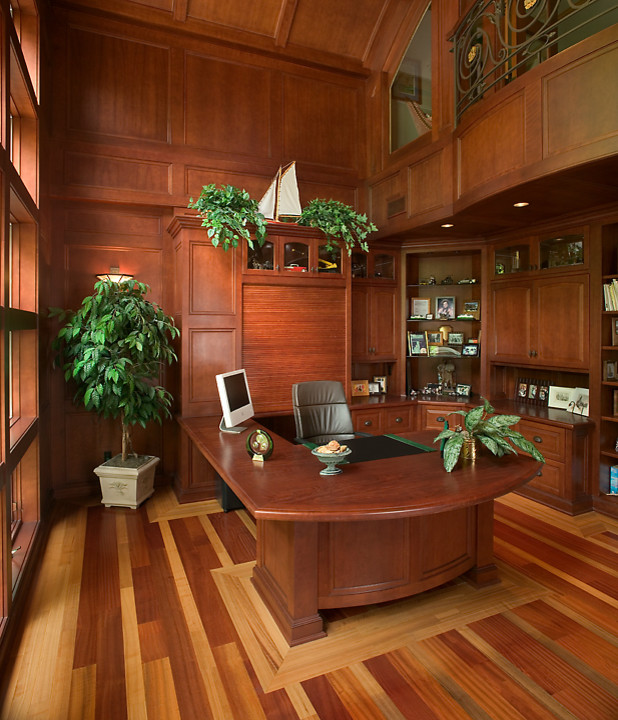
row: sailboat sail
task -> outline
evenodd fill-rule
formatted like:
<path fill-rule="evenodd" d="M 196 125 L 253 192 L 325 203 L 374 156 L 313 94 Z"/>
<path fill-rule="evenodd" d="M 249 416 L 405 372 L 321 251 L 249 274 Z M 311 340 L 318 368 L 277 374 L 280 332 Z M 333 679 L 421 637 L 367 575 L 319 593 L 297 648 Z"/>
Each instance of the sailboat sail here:
<path fill-rule="evenodd" d="M 287 166 L 278 170 L 277 174 L 259 203 L 259 210 L 265 218 L 278 221 L 281 216 L 299 217 L 302 213 L 294 161 Z"/>

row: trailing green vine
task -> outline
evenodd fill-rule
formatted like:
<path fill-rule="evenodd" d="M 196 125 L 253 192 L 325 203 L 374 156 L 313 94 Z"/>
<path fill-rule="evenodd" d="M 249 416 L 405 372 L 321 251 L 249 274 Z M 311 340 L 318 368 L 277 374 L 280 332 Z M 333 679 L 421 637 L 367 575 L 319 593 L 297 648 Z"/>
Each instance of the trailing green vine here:
<path fill-rule="evenodd" d="M 375 232 L 378 228 L 363 214 L 357 214 L 352 207 L 338 201 L 332 200 L 314 199 L 304 208 L 298 221 L 299 225 L 318 228 L 324 233 L 327 239 L 327 249 L 332 250 L 339 239 L 343 241 L 349 256 L 356 245 L 366 252 L 369 248 L 366 239 L 371 232 Z"/>

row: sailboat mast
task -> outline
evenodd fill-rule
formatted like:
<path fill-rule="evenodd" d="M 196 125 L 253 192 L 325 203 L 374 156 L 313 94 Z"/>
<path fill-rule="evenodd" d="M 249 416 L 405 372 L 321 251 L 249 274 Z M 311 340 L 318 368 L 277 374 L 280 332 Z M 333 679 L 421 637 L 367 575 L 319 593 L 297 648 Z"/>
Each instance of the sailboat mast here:
<path fill-rule="evenodd" d="M 274 219 L 277 223 L 279 220 L 279 210 L 281 187 L 281 181 L 282 169 L 280 165 L 277 173 L 277 177 L 275 195 Z"/>

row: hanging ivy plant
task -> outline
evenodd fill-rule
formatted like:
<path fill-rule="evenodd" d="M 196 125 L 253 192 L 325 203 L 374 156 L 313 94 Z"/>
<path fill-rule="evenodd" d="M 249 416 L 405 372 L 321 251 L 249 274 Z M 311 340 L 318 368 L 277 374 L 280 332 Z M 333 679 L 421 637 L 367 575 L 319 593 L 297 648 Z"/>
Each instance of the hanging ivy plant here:
<path fill-rule="evenodd" d="M 260 247 L 265 243 L 267 224 L 263 214 L 259 212 L 258 202 L 252 199 L 247 191 L 230 185 L 218 187 L 214 184 L 210 184 L 203 187 L 199 197 L 195 201 L 191 197 L 188 207 L 197 210 L 202 220 L 202 226 L 207 228 L 207 233 L 214 247 L 221 245 L 226 251 L 231 247 L 237 247 L 241 239 L 245 240 L 252 249 L 254 245 L 252 234 Z"/>
<path fill-rule="evenodd" d="M 378 228 L 363 214 L 358 214 L 349 206 L 334 200 L 314 199 L 304 208 L 298 221 L 299 225 L 319 228 L 327 237 L 327 249 L 332 250 L 339 240 L 343 241 L 349 256 L 356 245 L 366 252 L 369 248 L 366 239 L 371 232 L 375 232 Z"/>

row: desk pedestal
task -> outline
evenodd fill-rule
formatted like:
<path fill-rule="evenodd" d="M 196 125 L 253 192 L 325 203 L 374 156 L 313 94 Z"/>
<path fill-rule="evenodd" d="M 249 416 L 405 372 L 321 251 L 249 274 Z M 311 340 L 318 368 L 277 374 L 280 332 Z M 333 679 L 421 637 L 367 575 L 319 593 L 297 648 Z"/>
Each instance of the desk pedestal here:
<path fill-rule="evenodd" d="M 253 578 L 254 584 L 290 645 L 296 645 L 324 636 L 325 632 L 319 609 L 357 606 L 395 600 L 434 588 L 465 573 L 476 585 L 486 585 L 497 581 L 497 570 L 493 562 L 493 500 L 476 506 L 455 509 L 435 514 L 396 519 L 335 522 L 320 522 L 257 520 L 257 562 Z"/>

